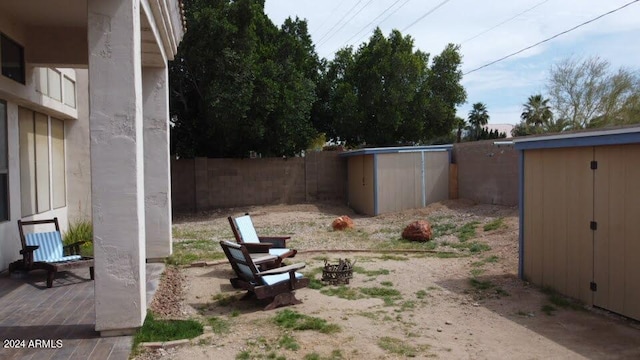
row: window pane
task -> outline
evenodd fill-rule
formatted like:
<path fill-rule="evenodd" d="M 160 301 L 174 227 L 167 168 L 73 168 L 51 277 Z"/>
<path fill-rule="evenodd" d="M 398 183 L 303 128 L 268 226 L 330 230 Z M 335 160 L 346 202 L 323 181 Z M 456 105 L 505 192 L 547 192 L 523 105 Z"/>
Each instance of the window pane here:
<path fill-rule="evenodd" d="M 35 112 L 35 142 L 36 148 L 35 152 L 36 166 L 36 188 L 37 212 L 40 213 L 51 209 L 50 198 L 49 148 L 48 133 L 48 118 L 46 115 Z"/>
<path fill-rule="evenodd" d="M 70 79 L 66 77 L 63 78 L 64 84 L 64 103 L 69 106 L 75 108 L 76 106 L 76 101 L 75 96 L 76 98 L 75 82 Z"/>
<path fill-rule="evenodd" d="M 46 68 L 38 68 L 38 91 L 45 95 L 48 95 L 48 69 Z"/>
<path fill-rule="evenodd" d="M 35 159 L 34 112 L 24 108 L 19 108 L 19 142 L 20 164 L 21 201 L 22 211 L 22 217 L 32 215 L 36 213 L 36 194 L 35 171 Z"/>
<path fill-rule="evenodd" d="M 24 84 L 25 82 L 24 51 L 22 46 L 2 34 L 0 37 L 0 50 L 1 58 L 0 60 L 2 68 L 2 75 Z"/>
<path fill-rule="evenodd" d="M 51 123 L 52 153 L 52 175 L 53 207 L 57 208 L 66 206 L 65 166 L 64 131 L 64 122 L 60 120 L 52 118 Z"/>
<path fill-rule="evenodd" d="M 48 93 L 50 97 L 59 101 L 62 101 L 61 86 L 61 74 L 55 70 L 52 69 L 48 69 Z"/>

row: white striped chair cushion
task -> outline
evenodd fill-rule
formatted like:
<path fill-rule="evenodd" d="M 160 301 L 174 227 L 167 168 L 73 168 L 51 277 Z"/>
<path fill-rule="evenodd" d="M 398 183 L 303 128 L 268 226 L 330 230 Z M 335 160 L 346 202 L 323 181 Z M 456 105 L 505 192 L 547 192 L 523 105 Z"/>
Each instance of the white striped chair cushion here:
<path fill-rule="evenodd" d="M 264 283 L 271 286 L 280 282 L 287 281 L 290 279 L 289 273 L 282 273 L 284 274 L 271 275 L 263 276 L 262 278 Z M 303 278 L 303 274 L 296 272 L 295 273 L 295 279 L 299 279 Z"/>
<path fill-rule="evenodd" d="M 238 217 L 235 219 L 237 226 L 238 232 L 239 232 L 243 242 L 248 243 L 260 243 L 260 241 L 255 229 L 255 228 L 249 215 Z"/>
<path fill-rule="evenodd" d="M 55 231 L 53 232 L 33 233 L 25 234 L 25 240 L 27 245 L 32 246 L 39 246 L 39 248 L 34 251 L 34 261 L 39 262 L 60 262 L 80 259 L 81 255 L 64 256 L 61 236 L 59 232 Z"/>

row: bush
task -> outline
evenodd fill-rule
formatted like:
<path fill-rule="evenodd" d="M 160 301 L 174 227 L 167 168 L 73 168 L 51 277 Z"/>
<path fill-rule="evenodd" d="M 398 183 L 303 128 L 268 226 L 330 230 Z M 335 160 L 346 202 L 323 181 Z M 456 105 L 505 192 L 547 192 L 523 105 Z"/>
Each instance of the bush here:
<path fill-rule="evenodd" d="M 64 233 L 63 238 L 63 243 L 67 245 L 82 241 L 86 241 L 81 247 L 81 254 L 84 256 L 92 256 L 93 252 L 93 232 L 92 223 L 88 220 L 80 220 L 69 224 L 68 230 Z"/>

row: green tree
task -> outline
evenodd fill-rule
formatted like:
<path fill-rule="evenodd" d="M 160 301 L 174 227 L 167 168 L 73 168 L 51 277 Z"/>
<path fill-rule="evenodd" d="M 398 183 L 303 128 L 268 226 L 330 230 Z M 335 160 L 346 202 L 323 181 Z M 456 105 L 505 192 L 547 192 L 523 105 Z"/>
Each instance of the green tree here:
<path fill-rule="evenodd" d="M 540 93 L 529 97 L 527 103 L 523 104 L 524 109 L 521 115 L 521 119 L 528 125 L 541 128 L 553 118 L 553 114 L 549 105 L 549 99 L 545 99 Z"/>
<path fill-rule="evenodd" d="M 465 101 L 466 94 L 460 83 L 462 74 L 460 70 L 461 58 L 457 47 L 450 45 L 439 55 L 435 57 L 429 68 L 429 55 L 413 48 L 413 39 L 409 36 L 404 36 L 397 30 L 392 31 L 387 39 L 380 30 L 376 29 L 367 43 L 363 43 L 356 51 L 349 47 L 342 49 L 336 53 L 334 60 L 328 63 L 327 69 L 323 74 L 318 86 L 319 103 L 314 106 L 314 123 L 318 129 L 327 133 L 330 137 L 345 140 L 350 147 L 362 144 L 375 145 L 392 145 L 414 143 L 449 134 L 455 127 L 455 106 Z"/>
<path fill-rule="evenodd" d="M 247 156 L 250 150 L 266 155 L 292 155 L 306 148 L 316 135 L 310 116 L 312 106 L 316 99 L 315 84 L 320 64 L 310 39 L 305 21 L 287 19 L 280 29 L 274 25 L 264 13 L 264 1 L 248 0 L 185 0 L 185 11 L 189 28 L 169 69 L 172 130 L 172 151 L 182 157 L 205 156 L 210 157 Z"/>
<path fill-rule="evenodd" d="M 470 138 L 476 140 L 480 139 L 482 135 L 482 130 L 485 125 L 487 125 L 490 118 L 485 104 L 481 102 L 473 104 L 472 108 L 469 112 L 468 117 L 468 121 L 471 126 L 472 132 Z"/>

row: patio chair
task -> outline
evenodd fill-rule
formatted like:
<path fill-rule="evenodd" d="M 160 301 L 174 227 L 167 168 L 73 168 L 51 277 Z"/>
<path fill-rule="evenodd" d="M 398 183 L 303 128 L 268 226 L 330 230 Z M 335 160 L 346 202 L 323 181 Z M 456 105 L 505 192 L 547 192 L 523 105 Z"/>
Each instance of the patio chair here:
<path fill-rule="evenodd" d="M 228 220 L 230 224 L 235 238 L 238 243 L 246 246 L 247 250 L 251 253 L 267 253 L 278 257 L 277 264 L 279 267 L 284 259 L 293 257 L 297 254 L 297 250 L 286 248 L 286 242 L 291 236 L 258 236 L 250 216 L 247 213 L 246 215 L 234 218 L 228 216 Z"/>
<path fill-rule="evenodd" d="M 78 268 L 89 267 L 91 281 L 94 279 L 94 260 L 90 257 L 84 257 L 80 255 L 80 246 L 84 241 L 64 246 L 63 245 L 58 221 L 57 217 L 52 219 L 29 221 L 18 220 L 19 233 L 22 247 L 21 253 L 23 258 L 14 262 L 9 265 L 9 272 L 20 269 L 27 271 L 38 269 L 42 269 L 47 271 L 47 288 L 51 288 L 57 272 Z M 56 231 L 24 233 L 24 226 L 41 225 L 44 224 L 53 224 Z"/>
<path fill-rule="evenodd" d="M 259 271 L 247 249 L 246 246 L 228 241 L 220 241 L 221 246 L 231 265 L 236 274 L 235 278 L 229 279 L 234 288 L 247 290 L 245 297 L 254 297 L 260 300 L 267 299 L 272 300 L 263 310 L 270 310 L 280 306 L 300 304 L 302 302 L 295 298 L 294 291 L 301 288 L 308 286 L 310 280 L 296 271 L 305 267 L 305 263 L 299 263 L 263 271 Z"/>

